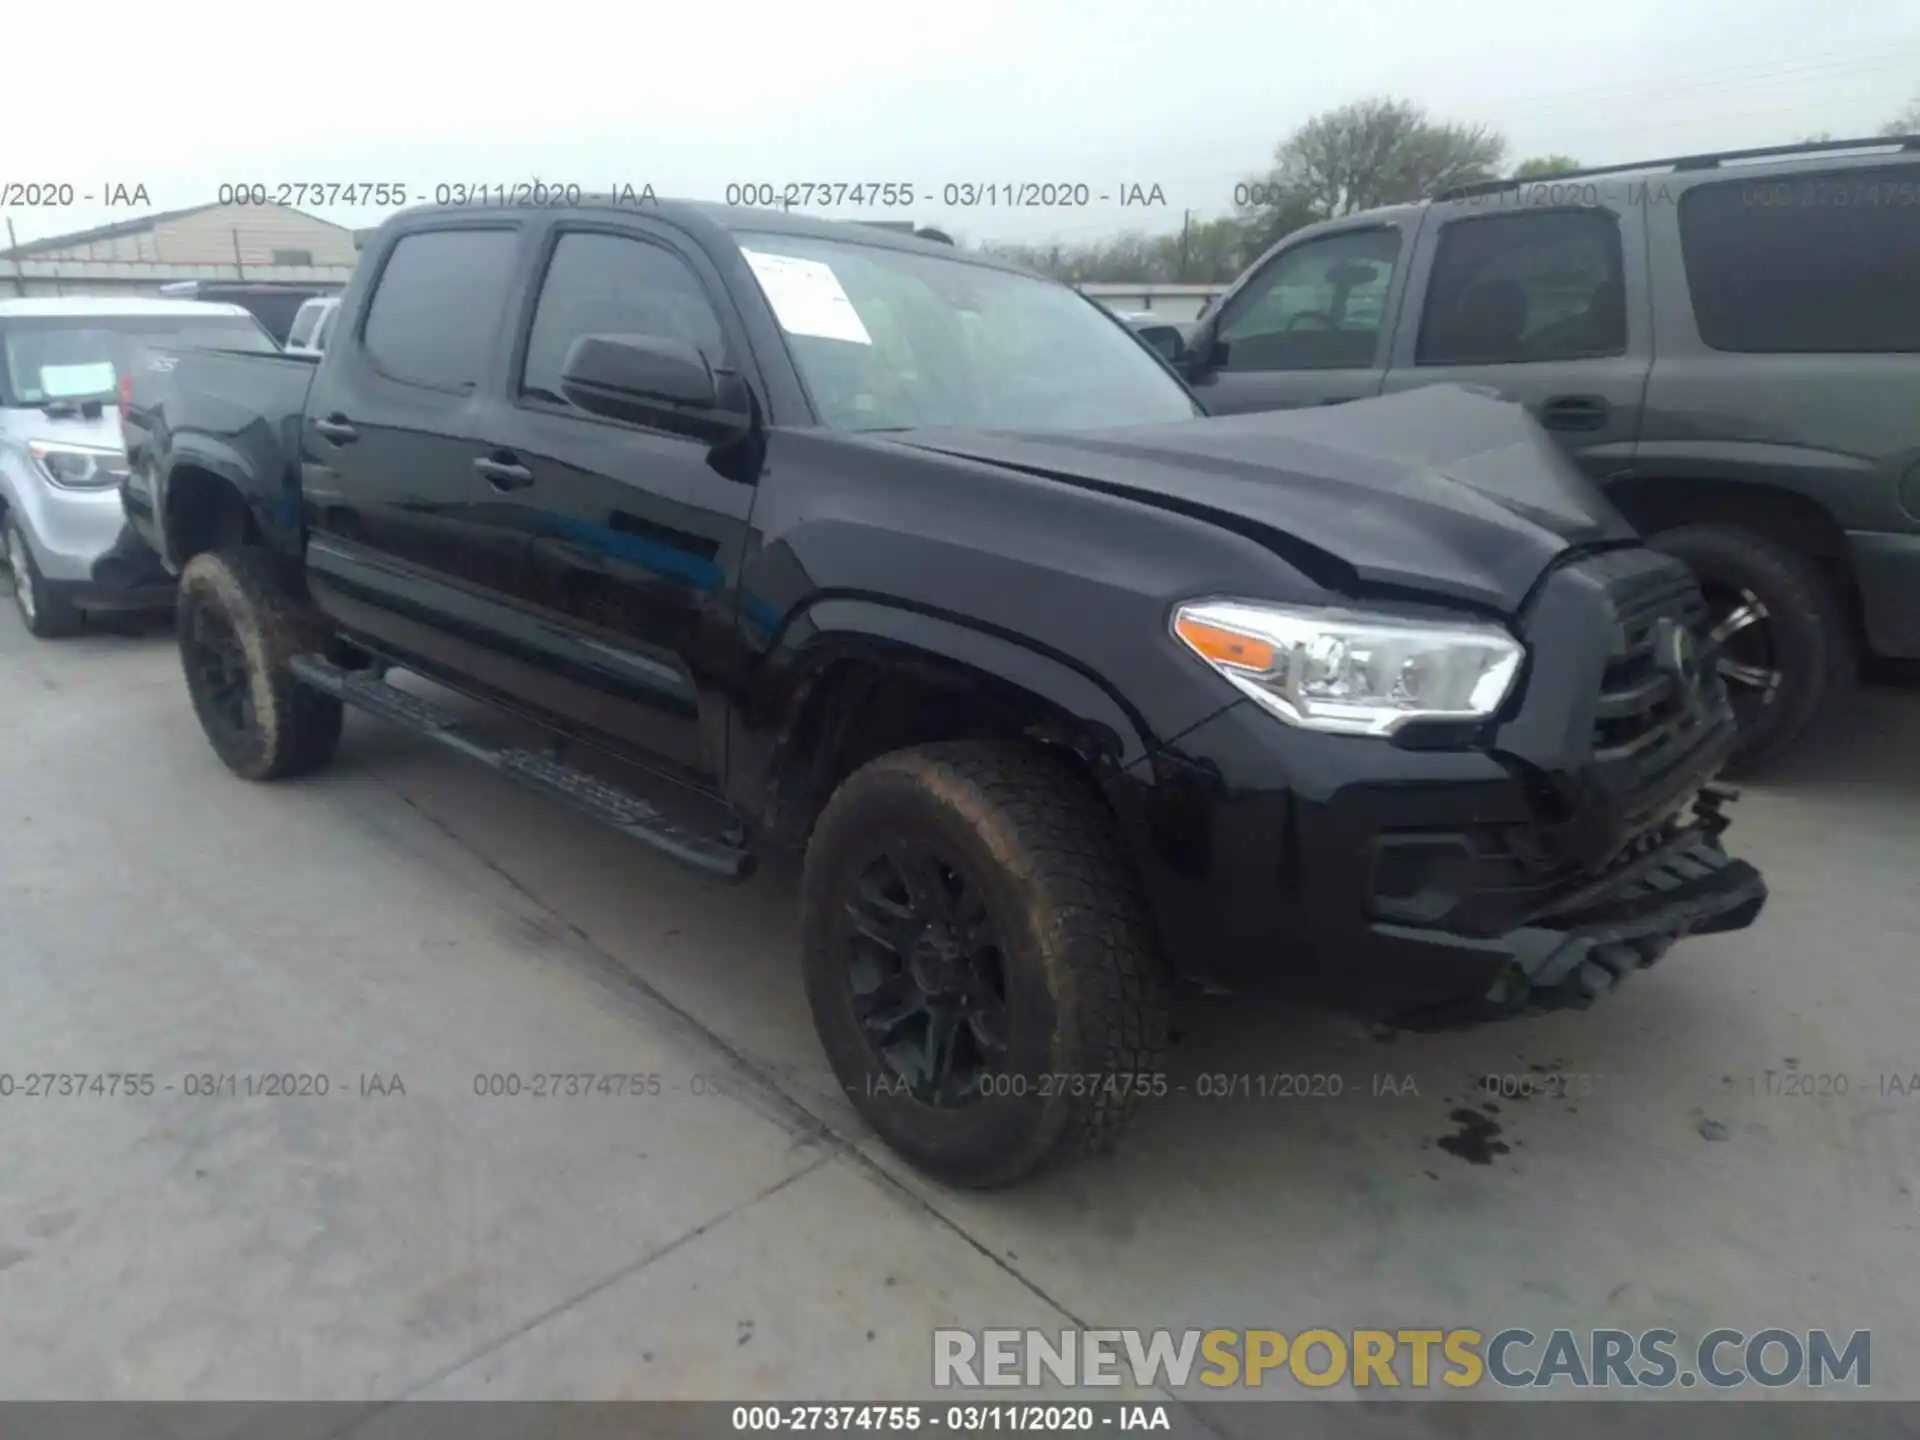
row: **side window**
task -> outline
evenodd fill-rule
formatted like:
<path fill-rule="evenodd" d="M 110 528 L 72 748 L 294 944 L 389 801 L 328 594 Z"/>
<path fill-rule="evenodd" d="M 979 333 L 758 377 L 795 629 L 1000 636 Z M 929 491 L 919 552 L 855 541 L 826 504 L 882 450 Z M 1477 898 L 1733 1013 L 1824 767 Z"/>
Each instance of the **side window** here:
<path fill-rule="evenodd" d="M 340 307 L 336 304 L 328 306 L 324 311 L 311 343 L 313 349 L 324 351 Z"/>
<path fill-rule="evenodd" d="M 722 326 L 694 270 L 676 255 L 662 246 L 629 237 L 589 232 L 563 233 L 556 244 L 536 306 L 520 385 L 521 393 L 561 399 L 561 368 L 574 341 L 585 334 L 624 334 L 679 341 L 702 352 L 711 366 L 724 365 L 726 357 Z"/>
<path fill-rule="evenodd" d="M 1752 353 L 1920 352 L 1920 165 L 1849 169 L 1775 179 L 1719 182 L 1692 187 L 1680 198 L 1679 219 L 1684 263 L 1701 338 L 1716 350 Z"/>
<path fill-rule="evenodd" d="M 1417 365 L 1507 364 L 1621 355 L 1627 348 L 1627 314 L 1619 224 L 1612 214 L 1602 211 L 1547 211 L 1451 221 L 1441 230 L 1416 347 Z"/>
<path fill-rule="evenodd" d="M 306 346 L 315 331 L 320 317 L 320 308 L 318 304 L 310 302 L 302 305 L 295 317 L 287 339 L 288 346 Z"/>
<path fill-rule="evenodd" d="M 386 261 L 365 322 L 364 345 L 374 365 L 393 379 L 451 391 L 470 391 L 479 381 L 496 343 L 513 266 L 517 232 L 509 229 L 458 229 L 412 233 L 401 238 Z"/>
<path fill-rule="evenodd" d="M 1385 299 L 1401 249 L 1401 232 L 1392 228 L 1374 228 L 1320 237 L 1283 252 L 1233 300 L 1232 312 L 1224 317 L 1217 337 L 1228 344 L 1225 371 L 1366 368 L 1373 364 L 1384 315 Z"/>

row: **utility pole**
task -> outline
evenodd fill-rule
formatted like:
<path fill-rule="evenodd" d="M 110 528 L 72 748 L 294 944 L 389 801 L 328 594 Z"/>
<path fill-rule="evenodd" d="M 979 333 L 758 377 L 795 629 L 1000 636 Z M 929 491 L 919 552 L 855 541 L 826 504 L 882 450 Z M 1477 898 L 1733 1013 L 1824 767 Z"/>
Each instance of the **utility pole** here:
<path fill-rule="evenodd" d="M 13 253 L 15 275 L 14 280 L 17 296 L 25 297 L 24 271 L 21 259 L 17 252 L 18 244 L 12 219 L 8 217 L 6 221 L 8 248 Z"/>
<path fill-rule="evenodd" d="M 1179 278 L 1182 283 L 1187 281 L 1189 274 L 1189 250 L 1191 210 L 1187 209 L 1183 211 L 1183 222 L 1181 235 L 1179 269 Z"/>

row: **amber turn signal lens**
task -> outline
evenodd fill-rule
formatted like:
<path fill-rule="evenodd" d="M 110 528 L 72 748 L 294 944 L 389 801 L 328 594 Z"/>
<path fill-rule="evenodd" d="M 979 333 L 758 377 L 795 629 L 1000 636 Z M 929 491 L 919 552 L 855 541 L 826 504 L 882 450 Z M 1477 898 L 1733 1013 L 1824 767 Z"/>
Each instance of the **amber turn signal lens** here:
<path fill-rule="evenodd" d="M 1175 620 L 1175 629 L 1180 638 L 1204 658 L 1216 664 L 1224 664 L 1264 673 L 1272 671 L 1278 659 L 1276 648 L 1268 641 L 1205 623 L 1184 615 Z"/>

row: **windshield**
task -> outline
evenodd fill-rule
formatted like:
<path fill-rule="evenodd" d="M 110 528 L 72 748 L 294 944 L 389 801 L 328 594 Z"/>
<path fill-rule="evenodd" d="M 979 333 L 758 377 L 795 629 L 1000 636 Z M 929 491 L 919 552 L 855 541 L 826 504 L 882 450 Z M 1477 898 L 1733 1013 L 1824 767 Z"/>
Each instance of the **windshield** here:
<path fill-rule="evenodd" d="M 843 241 L 751 233 L 738 240 L 787 336 L 791 352 L 824 423 L 849 431 L 936 427 L 1030 430 L 1096 429 L 1193 418 L 1200 412 L 1182 387 L 1125 328 L 1071 289 L 1043 280 L 963 261 Z"/>
<path fill-rule="evenodd" d="M 0 323 L 0 403 L 18 407 L 47 405 L 57 401 L 108 400 L 115 396 L 119 376 L 130 371 L 133 356 L 142 348 L 170 348 L 185 345 L 270 353 L 277 348 L 257 322 L 242 316 L 91 315 L 10 317 Z"/>

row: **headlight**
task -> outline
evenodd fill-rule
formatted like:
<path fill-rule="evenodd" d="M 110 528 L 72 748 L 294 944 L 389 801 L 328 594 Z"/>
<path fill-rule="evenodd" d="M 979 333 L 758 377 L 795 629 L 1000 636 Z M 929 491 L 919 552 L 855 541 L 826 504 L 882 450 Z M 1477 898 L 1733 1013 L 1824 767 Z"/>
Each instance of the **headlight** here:
<path fill-rule="evenodd" d="M 28 442 L 27 450 L 36 466 L 53 485 L 70 489 L 100 489 L 116 485 L 126 472 L 125 450 L 36 440 Z"/>
<path fill-rule="evenodd" d="M 1482 719 L 1495 714 L 1515 682 L 1526 652 L 1502 627 L 1484 624 L 1417 621 L 1337 610 L 1218 601 L 1187 604 L 1176 609 L 1172 629 L 1182 642 L 1244 692 L 1289 723 L 1309 729 L 1346 734 L 1387 735 L 1410 721 L 1425 719 Z"/>

